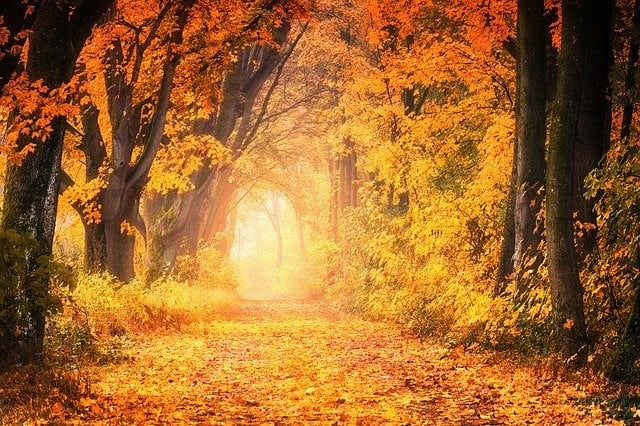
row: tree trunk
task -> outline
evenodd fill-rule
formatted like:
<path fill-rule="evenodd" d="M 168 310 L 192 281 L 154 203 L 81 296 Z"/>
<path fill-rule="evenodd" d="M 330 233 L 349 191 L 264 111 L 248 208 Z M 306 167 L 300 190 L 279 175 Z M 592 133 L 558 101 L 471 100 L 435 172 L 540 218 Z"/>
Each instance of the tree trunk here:
<path fill-rule="evenodd" d="M 548 158 L 547 183 L 547 213 L 546 217 L 548 257 L 548 267 L 554 322 L 557 342 L 564 358 L 569 365 L 576 368 L 581 367 L 586 361 L 588 352 L 583 303 L 583 289 L 579 279 L 574 247 L 572 211 L 572 188 L 571 175 L 573 154 L 576 138 L 576 128 L 580 103 L 580 92 L 584 76 L 586 40 L 587 36 L 584 26 L 585 7 L 581 0 L 562 0 L 562 41 L 559 64 L 558 88 L 554 113 L 551 125 Z"/>
<path fill-rule="evenodd" d="M 198 246 L 201 240 L 202 224 L 202 220 L 196 219 L 205 214 L 204 207 L 206 203 L 206 197 L 202 197 L 194 200 L 191 206 L 191 211 L 192 211 L 190 220 L 185 224 L 183 242 L 178 253 L 190 256 L 195 256 L 197 252 Z"/>
<path fill-rule="evenodd" d="M 514 157 L 512 165 L 512 170 L 505 214 L 501 247 L 497 268 L 496 279 L 493 291 L 493 296 L 497 297 L 505 293 L 508 277 L 512 275 L 514 271 L 514 263 L 513 258 L 515 250 L 515 218 L 514 211 L 515 207 L 516 181 L 516 166 L 515 157 L 517 149 L 517 138 L 514 142 Z"/>
<path fill-rule="evenodd" d="M 134 259 L 135 235 L 132 229 L 137 222 L 136 216 L 139 215 L 136 201 L 140 198 L 142 187 L 127 188 L 125 177 L 114 173 L 104 191 L 103 221 L 105 233 L 106 251 L 106 271 L 122 282 L 130 282 L 135 276 Z"/>
<path fill-rule="evenodd" d="M 277 246 L 275 266 L 278 270 L 282 267 L 283 259 L 283 243 L 282 232 L 280 224 L 281 219 L 280 206 L 280 199 L 279 194 L 272 199 L 272 206 L 271 210 L 265 202 L 264 209 L 273 227 L 276 237 Z"/>
<path fill-rule="evenodd" d="M 201 235 L 204 242 L 217 244 L 222 250 L 227 244 L 229 239 L 232 238 L 233 230 L 229 229 L 229 225 L 228 221 L 237 187 L 235 183 L 229 181 L 232 171 L 231 167 L 225 167 L 219 173 L 211 189 L 210 204 L 207 204 L 203 207 L 209 209 L 202 227 Z"/>
<path fill-rule="evenodd" d="M 82 112 L 83 133 L 80 146 L 85 156 L 85 178 L 87 182 L 100 178 L 100 169 L 105 163 L 107 155 L 103 137 L 99 125 L 99 110 L 92 104 L 85 107 Z M 85 268 L 90 274 L 105 270 L 107 252 L 104 222 L 101 220 L 96 223 L 88 223 L 84 216 L 84 205 L 74 206 L 81 217 L 85 234 Z M 96 198 L 92 201 L 97 205 L 104 205 L 103 194 L 98 194 Z"/>
<path fill-rule="evenodd" d="M 137 228 L 146 239 L 146 230 L 139 210 L 140 198 L 154 159 L 162 141 L 177 67 L 182 58 L 182 53 L 174 47 L 181 44 L 189 11 L 196 0 L 190 0 L 179 3 L 176 13 L 177 23 L 174 27 L 167 44 L 167 52 L 153 113 L 147 124 L 142 118 L 142 104 L 133 105 L 133 86 L 137 81 L 126 82 L 124 73 L 120 71 L 124 63 L 124 56 L 120 42 L 116 40 L 108 51 L 105 79 L 113 137 L 113 146 L 110 166 L 113 171 L 104 192 L 103 216 L 106 239 L 106 270 L 120 280 L 126 283 L 135 277 L 134 260 L 135 236 L 128 225 Z M 136 141 L 140 134 L 145 135 L 143 150 L 133 164 L 133 152 Z M 134 67 L 141 64 L 143 51 L 138 53 Z M 163 15 L 156 19 L 164 19 Z"/>
<path fill-rule="evenodd" d="M 84 260 L 85 270 L 89 273 L 97 273 L 105 270 L 106 263 L 107 249 L 105 229 L 103 222 L 97 223 L 92 223 L 88 224 L 83 222 L 85 235 L 84 238 Z"/>
<path fill-rule="evenodd" d="M 8 327 L 14 329 L 14 336 L 4 336 L 12 346 L 1 348 L 0 353 L 5 352 L 13 361 L 22 362 L 38 361 L 42 355 L 44 346 L 45 319 L 46 307 L 41 302 L 43 295 L 34 295 L 34 289 L 43 287 L 44 295 L 48 294 L 48 277 L 36 278 L 34 274 L 38 267 L 38 257 L 52 255 L 52 250 L 57 204 L 59 181 L 61 168 L 62 142 L 64 136 L 65 118 L 56 118 L 53 124 L 53 134 L 24 160 L 20 166 L 10 165 L 7 170 L 4 196 L 2 230 L 14 230 L 20 233 L 29 233 L 35 240 L 37 245 L 33 250 L 25 252 L 26 260 L 24 273 L 25 279 L 23 293 L 16 295 L 27 303 L 28 311 L 19 311 L 15 325 Z M 0 306 L 0 311 L 4 311 L 4 306 Z M 12 301 L 6 301 L 10 306 Z"/>
<path fill-rule="evenodd" d="M 545 162 L 547 79 L 546 64 L 546 26 L 544 16 L 544 0 L 518 0 L 517 55 L 517 73 L 516 80 L 518 87 L 517 93 L 516 124 L 517 142 L 516 147 L 516 175 L 514 268 L 521 276 L 524 270 L 537 269 L 542 259 L 538 249 L 542 234 L 540 230 L 536 230 L 537 217 L 541 207 L 541 191 L 544 186 L 546 164 Z M 518 278 L 517 293 L 519 297 L 526 293 L 526 282 Z"/>
<path fill-rule="evenodd" d="M 623 140 L 630 138 L 634 111 L 635 99 L 636 74 L 640 48 L 640 0 L 636 0 L 634 4 L 634 8 L 628 54 L 625 74 L 624 87 L 624 101 L 622 122 L 621 124 L 620 139 Z"/>
<path fill-rule="evenodd" d="M 579 262 L 596 248 L 597 231 L 595 227 L 597 218 L 595 210 L 596 196 L 587 200 L 584 196 L 585 190 L 584 181 L 588 174 L 597 167 L 609 145 L 609 126 L 607 122 L 608 103 L 607 98 L 609 83 L 609 69 L 611 54 L 611 19 L 613 11 L 613 0 L 600 0 L 585 3 L 585 31 L 589 36 L 587 40 L 584 75 L 582 82 L 580 106 L 578 114 L 576 141 L 573 156 L 572 180 L 573 184 L 573 209 L 577 214 L 577 221 L 594 225 L 593 228 L 583 230 L 583 236 L 579 242 L 577 253 Z"/>
<path fill-rule="evenodd" d="M 304 224 L 302 216 L 300 213 L 296 212 L 296 219 L 297 233 L 298 245 L 302 259 L 306 261 L 307 259 L 306 251 L 306 247 L 304 235 Z"/>
<path fill-rule="evenodd" d="M 170 272 L 174 266 L 184 241 L 184 233 L 180 231 L 189 221 L 185 214 L 189 211 L 194 200 L 194 193 L 180 194 L 174 192 L 165 195 L 155 194 L 146 198 L 145 208 L 146 220 L 149 225 L 147 248 L 147 262 L 146 281 L 153 281 Z"/>
<path fill-rule="evenodd" d="M 35 141 L 35 151 L 27 156 L 21 166 L 11 165 L 7 167 L 2 223 L 2 230 L 15 230 L 21 233 L 28 233 L 35 239 L 37 246 L 34 250 L 26 253 L 26 277 L 22 296 L 30 308 L 21 314 L 25 318 L 16 318 L 17 324 L 5 324 L 7 329 L 17 330 L 19 322 L 26 320 L 27 327 L 13 337 L 3 336 L 0 340 L 0 356 L 10 362 L 27 362 L 40 360 L 43 355 L 46 307 L 42 301 L 48 294 L 48 277 L 34 278 L 33 274 L 38 267 L 38 258 L 43 255 L 51 255 L 52 249 L 60 182 L 62 147 L 66 125 L 65 119 L 59 116 L 51 122 L 52 132 L 44 142 L 31 140 L 25 135 L 18 143 L 22 146 Z M 50 90 L 60 86 L 71 78 L 77 58 L 93 26 L 113 1 L 80 2 L 72 13 L 69 4 L 52 0 L 43 2 L 37 11 L 29 42 L 26 71 L 30 81 L 42 80 Z"/>

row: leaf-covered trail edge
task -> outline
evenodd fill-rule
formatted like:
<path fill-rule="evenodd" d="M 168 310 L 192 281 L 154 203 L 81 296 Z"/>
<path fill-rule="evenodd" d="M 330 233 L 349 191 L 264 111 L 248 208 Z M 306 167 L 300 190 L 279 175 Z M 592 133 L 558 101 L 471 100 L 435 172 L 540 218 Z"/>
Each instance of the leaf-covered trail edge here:
<path fill-rule="evenodd" d="M 581 405 L 577 401 L 589 392 L 575 384 L 551 380 L 532 367 L 517 366 L 489 354 L 469 353 L 460 348 L 451 349 L 407 335 L 393 325 L 374 322 L 336 313 L 322 303 L 245 303 L 233 318 L 206 323 L 179 333 L 138 337 L 122 350 L 126 360 L 117 364 L 91 368 L 93 397 L 83 399 L 77 412 L 59 412 L 61 422 L 162 424 L 171 423 L 227 424 L 470 424 L 611 424 L 598 407 Z"/>

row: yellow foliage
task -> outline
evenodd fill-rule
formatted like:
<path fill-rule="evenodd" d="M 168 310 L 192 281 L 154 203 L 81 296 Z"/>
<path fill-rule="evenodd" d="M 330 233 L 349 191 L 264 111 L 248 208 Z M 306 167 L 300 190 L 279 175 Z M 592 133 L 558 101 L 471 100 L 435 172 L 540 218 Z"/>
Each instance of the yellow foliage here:
<path fill-rule="evenodd" d="M 239 301 L 235 292 L 229 289 L 227 282 L 215 283 L 204 283 L 198 282 L 190 284 L 169 279 L 157 281 L 149 285 L 140 280 L 124 285 L 118 283 L 105 276 L 95 275 L 85 275 L 80 277 L 77 287 L 72 295 L 75 305 L 88 314 L 88 326 L 93 333 L 105 336 L 125 333 L 176 329 L 189 324 L 210 320 L 216 317 L 233 313 Z"/>

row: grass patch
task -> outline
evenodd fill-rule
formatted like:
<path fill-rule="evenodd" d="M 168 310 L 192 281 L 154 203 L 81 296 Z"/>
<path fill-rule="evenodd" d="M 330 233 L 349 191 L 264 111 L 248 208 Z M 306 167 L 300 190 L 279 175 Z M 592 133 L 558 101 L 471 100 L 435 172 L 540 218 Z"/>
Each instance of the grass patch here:
<path fill-rule="evenodd" d="M 74 303 L 86 313 L 87 326 L 98 338 L 120 336 L 131 332 L 138 333 L 178 330 L 187 325 L 233 315 L 238 308 L 239 298 L 233 289 L 206 285 L 200 282 L 190 283 L 178 282 L 170 278 L 159 280 L 151 284 L 137 281 L 127 284 L 122 284 L 101 276 L 85 276 L 80 278 L 77 288 L 73 294 Z"/>

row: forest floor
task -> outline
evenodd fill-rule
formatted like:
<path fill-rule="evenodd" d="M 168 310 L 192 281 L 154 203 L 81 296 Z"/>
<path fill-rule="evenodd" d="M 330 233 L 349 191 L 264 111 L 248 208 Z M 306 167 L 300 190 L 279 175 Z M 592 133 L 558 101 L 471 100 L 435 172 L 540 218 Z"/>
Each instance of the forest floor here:
<path fill-rule="evenodd" d="M 555 379 L 540 369 L 503 360 L 496 354 L 446 347 L 430 341 L 421 341 L 391 325 L 364 320 L 337 313 L 321 303 L 281 302 L 245 302 L 234 315 L 176 332 L 122 337 L 116 357 L 109 362 L 87 368 L 89 391 L 72 404 L 57 402 L 47 411 L 48 422 L 67 424 L 360 424 L 454 424 L 477 425 L 515 424 L 609 424 L 613 422 L 595 405 L 586 403 L 593 391 L 588 383 Z"/>

